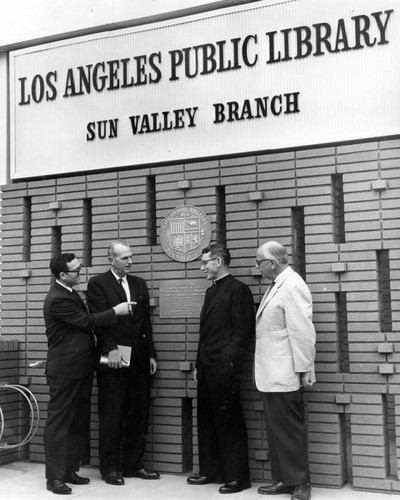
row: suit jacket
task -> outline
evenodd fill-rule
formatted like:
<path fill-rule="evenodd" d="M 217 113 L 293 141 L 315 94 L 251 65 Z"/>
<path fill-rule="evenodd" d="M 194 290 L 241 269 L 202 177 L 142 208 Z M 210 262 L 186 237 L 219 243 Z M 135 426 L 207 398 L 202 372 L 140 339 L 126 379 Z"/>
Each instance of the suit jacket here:
<path fill-rule="evenodd" d="M 312 321 L 312 301 L 311 294 L 306 284 L 300 276 L 289 267 L 278 275 L 270 292 L 262 300 L 256 316 L 255 382 L 258 389 L 262 392 L 286 392 L 298 390 L 301 386 L 300 379 L 300 373 L 312 371 L 314 380 L 315 341 L 316 337 L 315 331 Z"/>
<path fill-rule="evenodd" d="M 43 309 L 45 323 L 48 340 L 48 353 L 46 369 L 46 374 L 50 376 L 72 378 L 82 378 L 88 376 L 93 372 L 95 356 L 93 331 L 95 327 L 108 325 L 116 322 L 115 312 L 111 309 L 100 314 L 89 314 L 83 301 L 77 292 L 72 292 L 56 282 L 50 289 L 45 299 Z"/>
<path fill-rule="evenodd" d="M 199 380 L 201 379 L 203 368 L 212 367 L 220 370 L 221 374 L 230 367 L 236 373 L 241 371 L 243 358 L 254 336 L 255 324 L 255 314 L 253 297 L 247 285 L 236 279 L 231 274 L 221 279 L 220 283 L 207 288 L 205 299 L 200 317 L 200 328 L 199 343 L 196 364 Z"/>
<path fill-rule="evenodd" d="M 95 332 L 98 339 L 99 356 L 116 348 L 118 344 L 132 347 L 131 363 L 138 363 L 144 371 L 149 371 L 149 359 L 156 356 L 152 335 L 152 329 L 149 304 L 149 296 L 146 282 L 141 278 L 127 274 L 127 281 L 130 289 L 131 301 L 136 301 L 137 305 L 132 306 L 132 315 L 118 316 L 115 324 L 107 328 L 96 328 Z M 127 300 L 123 289 L 110 270 L 102 274 L 91 278 L 88 283 L 87 294 L 87 301 L 90 311 L 97 312 L 105 310 Z M 97 368 L 104 370 L 109 370 L 108 365 L 101 365 Z"/>

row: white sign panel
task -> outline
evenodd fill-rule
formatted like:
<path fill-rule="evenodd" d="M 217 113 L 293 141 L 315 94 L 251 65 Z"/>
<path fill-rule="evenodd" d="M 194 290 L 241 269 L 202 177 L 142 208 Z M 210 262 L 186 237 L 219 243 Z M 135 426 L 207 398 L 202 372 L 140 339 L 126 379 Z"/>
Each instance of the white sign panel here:
<path fill-rule="evenodd" d="M 400 11 L 397 0 L 295 0 L 273 4 L 260 2 L 155 24 L 64 41 L 13 52 L 10 56 L 11 124 L 11 178 L 15 179 L 202 158 L 396 135 L 400 133 Z"/>

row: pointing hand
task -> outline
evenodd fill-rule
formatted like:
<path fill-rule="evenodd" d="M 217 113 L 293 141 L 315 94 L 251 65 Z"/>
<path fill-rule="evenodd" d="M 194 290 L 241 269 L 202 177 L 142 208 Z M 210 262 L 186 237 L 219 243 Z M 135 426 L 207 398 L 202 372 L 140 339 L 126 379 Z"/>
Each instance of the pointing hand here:
<path fill-rule="evenodd" d="M 116 316 L 125 315 L 127 315 L 131 313 L 131 306 L 138 304 L 135 302 L 123 302 L 113 307 L 113 308 L 115 312 Z"/>

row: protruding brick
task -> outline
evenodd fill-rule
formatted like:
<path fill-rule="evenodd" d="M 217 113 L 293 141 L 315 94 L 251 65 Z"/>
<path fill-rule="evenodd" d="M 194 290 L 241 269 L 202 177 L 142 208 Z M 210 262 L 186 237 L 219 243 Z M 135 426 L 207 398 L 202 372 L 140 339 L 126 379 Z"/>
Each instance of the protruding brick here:
<path fill-rule="evenodd" d="M 62 203 L 58 201 L 54 201 L 49 203 L 49 210 L 58 211 L 62 209 Z"/>
<path fill-rule="evenodd" d="M 339 262 L 335 263 L 332 263 L 331 270 L 332 268 L 332 272 L 337 273 L 343 273 L 347 271 L 347 263 L 343 262 Z"/>
<path fill-rule="evenodd" d="M 191 371 L 192 369 L 192 363 L 190 361 L 187 361 L 183 362 L 179 362 L 179 370 L 185 372 Z"/>
<path fill-rule="evenodd" d="M 336 403 L 339 404 L 350 404 L 351 402 L 351 395 L 349 394 L 337 394 L 336 397 Z"/>
<path fill-rule="evenodd" d="M 22 278 L 27 279 L 31 277 L 32 273 L 31 269 L 23 269 L 19 271 L 19 275 L 21 279 Z"/>
<path fill-rule="evenodd" d="M 180 180 L 182 181 L 178 181 L 177 185 L 178 189 L 183 190 L 187 190 L 191 189 L 191 181 L 189 180 Z"/>
<path fill-rule="evenodd" d="M 390 354 L 394 352 L 394 347 L 393 343 L 386 343 L 378 345 L 378 349 L 377 349 L 380 354 Z"/>
<path fill-rule="evenodd" d="M 372 190 L 377 191 L 383 191 L 389 188 L 387 180 L 380 179 L 372 182 L 371 185 Z"/>
<path fill-rule="evenodd" d="M 394 365 L 392 364 L 381 364 L 383 365 L 379 365 L 378 370 L 379 368 L 379 373 L 385 375 L 389 375 L 394 374 Z"/>
<path fill-rule="evenodd" d="M 264 192 L 262 191 L 253 191 L 255 192 L 250 192 L 248 193 L 248 197 L 250 201 L 259 202 L 264 200 Z"/>
<path fill-rule="evenodd" d="M 30 385 L 31 383 L 31 377 L 27 376 L 20 376 L 18 380 L 18 384 L 26 387 Z"/>

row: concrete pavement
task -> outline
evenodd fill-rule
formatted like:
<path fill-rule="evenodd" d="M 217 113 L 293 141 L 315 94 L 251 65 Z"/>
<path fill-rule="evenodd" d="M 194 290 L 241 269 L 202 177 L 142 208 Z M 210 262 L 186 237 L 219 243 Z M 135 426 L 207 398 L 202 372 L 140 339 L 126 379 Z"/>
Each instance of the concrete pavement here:
<path fill-rule="evenodd" d="M 91 484 L 82 486 L 71 486 L 73 490 L 71 494 L 64 497 L 69 499 L 90 500 L 189 500 L 222 500 L 225 496 L 218 492 L 219 485 L 211 484 L 203 486 L 191 486 L 186 483 L 186 475 L 178 475 L 162 474 L 160 480 L 148 481 L 135 478 L 125 480 L 125 486 L 111 486 L 101 480 L 98 470 L 90 467 L 85 467 L 80 470 L 80 475 L 91 478 Z M 34 500 L 55 499 L 60 497 L 46 490 L 44 474 L 44 465 L 27 461 L 20 461 L 0 466 L 0 488 L 2 500 Z M 395 497 L 390 494 L 353 491 L 350 485 L 346 485 L 343 489 L 312 488 L 312 500 L 390 500 Z M 234 500 L 265 500 L 270 497 L 257 495 L 257 490 L 261 483 L 253 483 L 251 488 L 240 493 L 229 495 Z M 290 500 L 291 495 L 279 495 L 279 500 Z"/>

